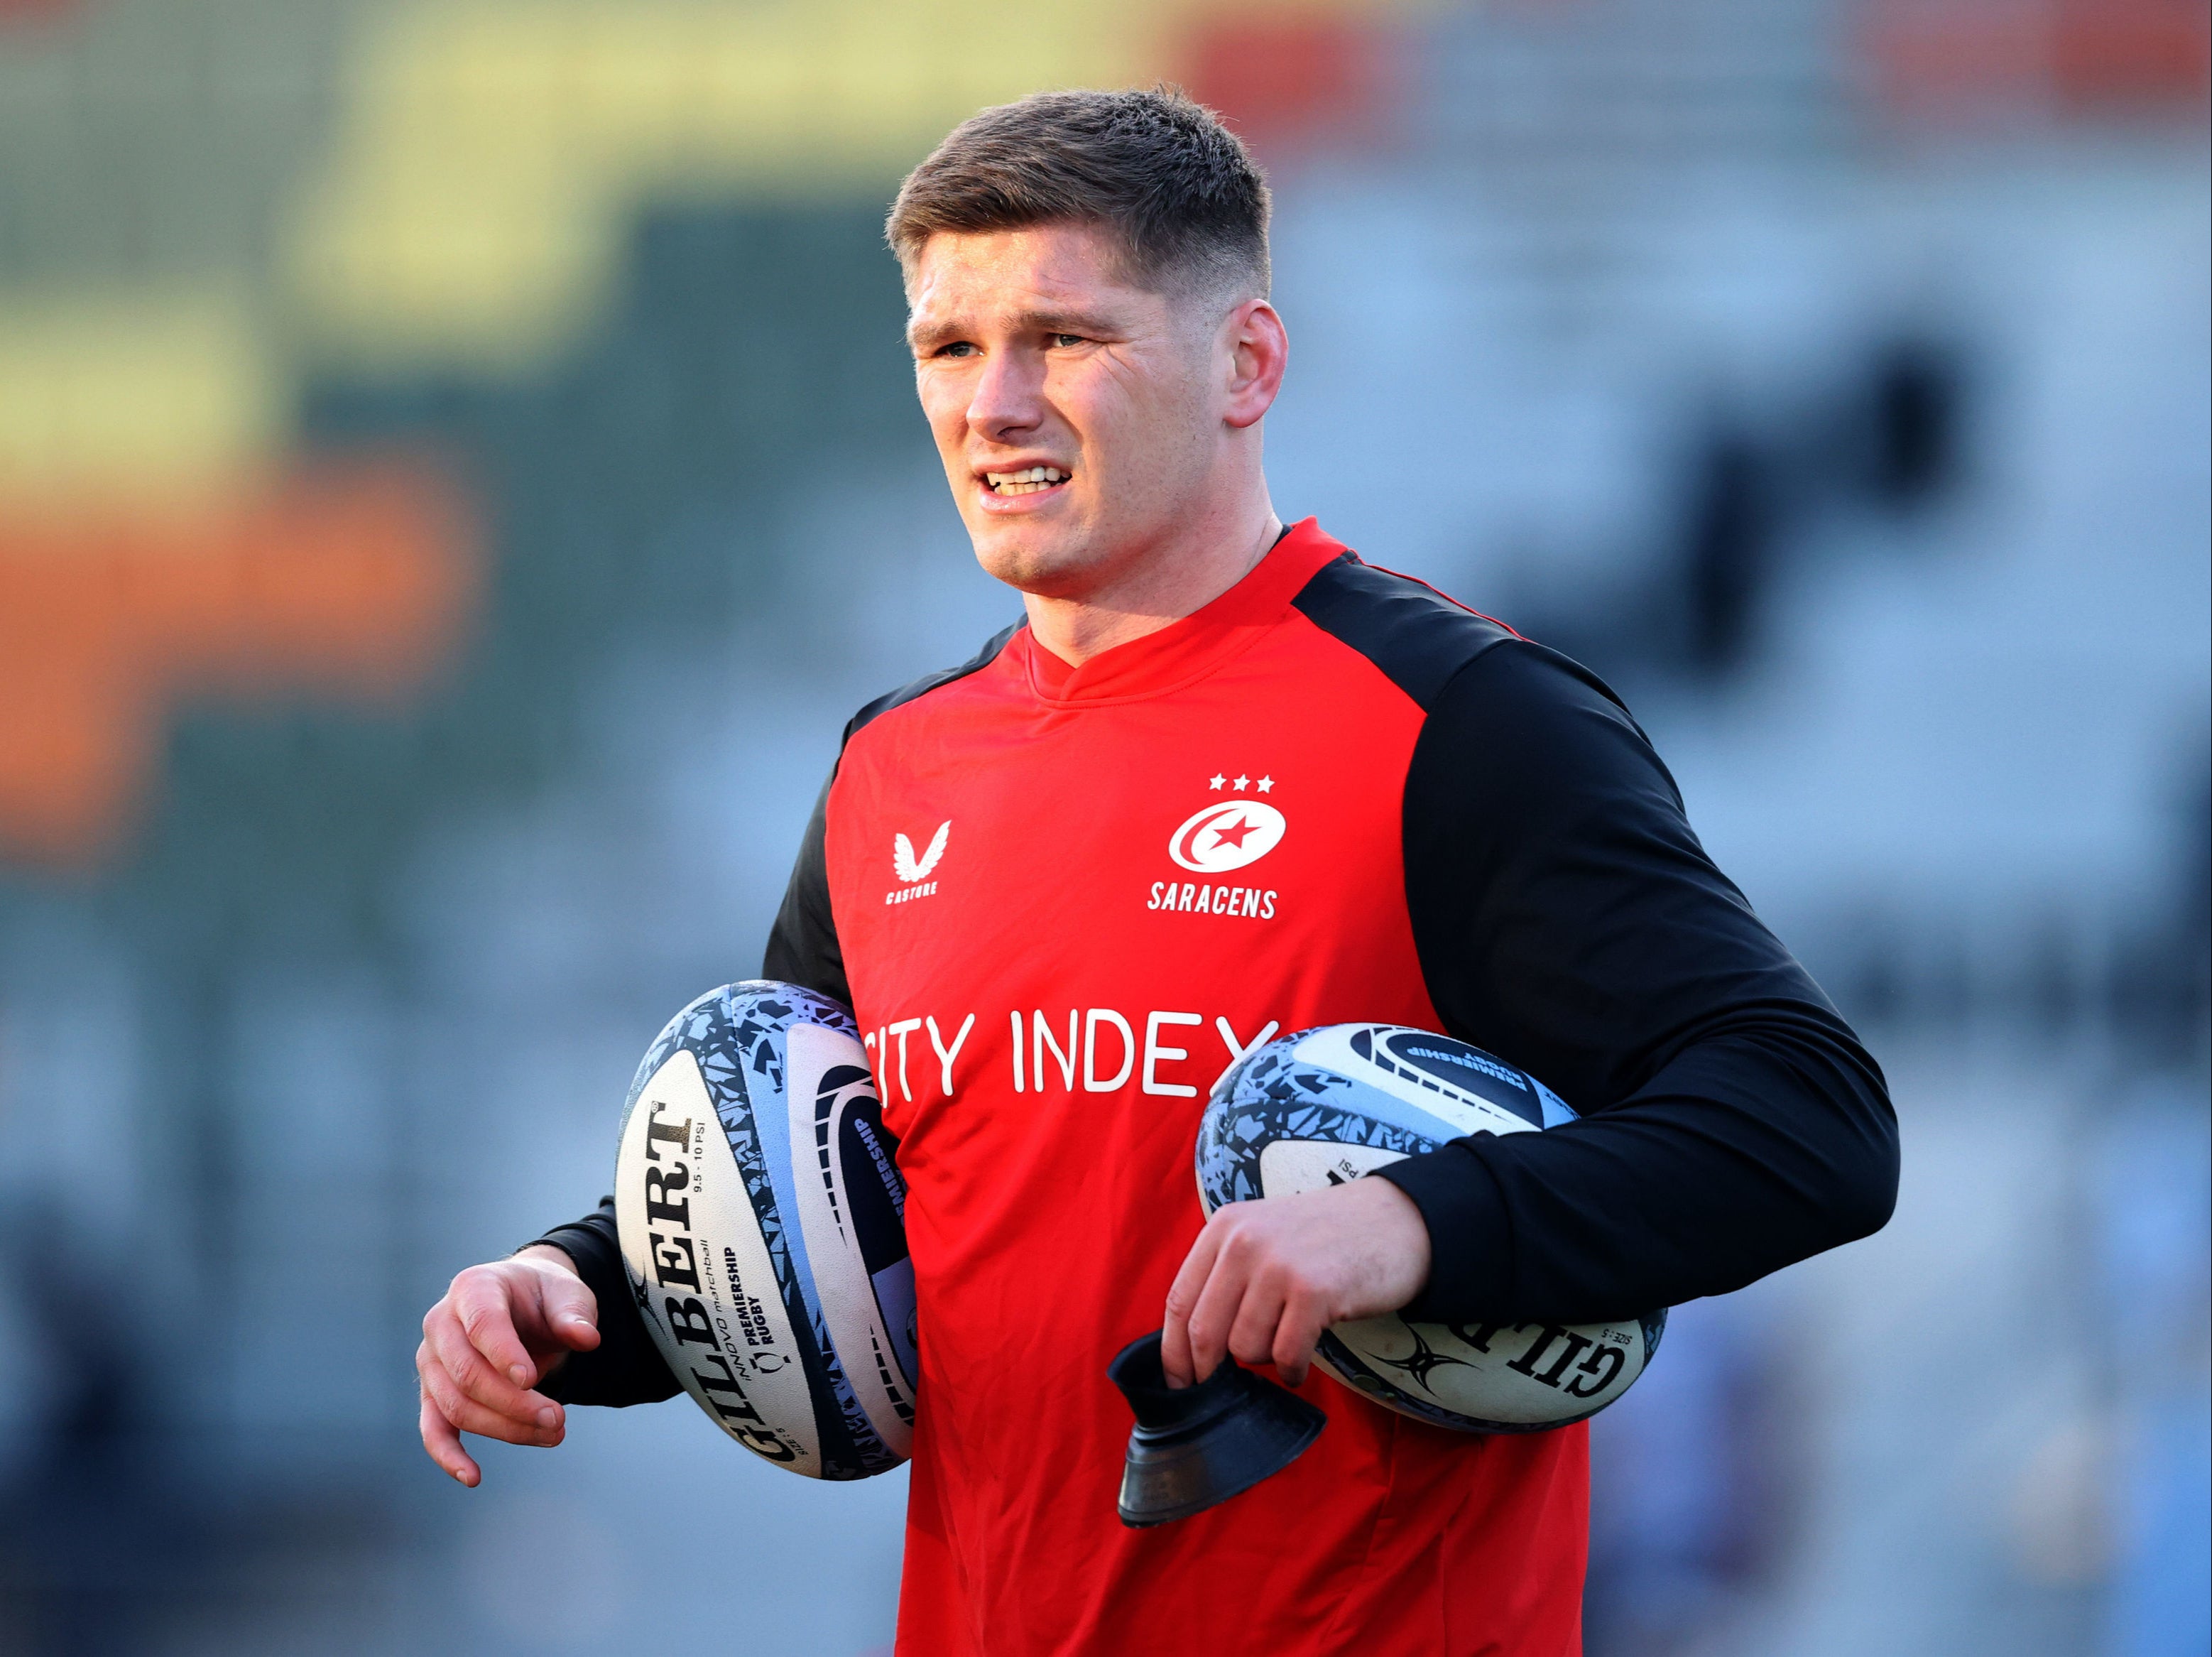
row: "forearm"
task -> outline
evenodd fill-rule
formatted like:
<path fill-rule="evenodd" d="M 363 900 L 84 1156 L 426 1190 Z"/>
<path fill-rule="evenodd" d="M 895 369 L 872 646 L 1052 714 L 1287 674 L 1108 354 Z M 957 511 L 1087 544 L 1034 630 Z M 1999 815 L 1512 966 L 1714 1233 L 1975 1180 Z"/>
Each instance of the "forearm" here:
<path fill-rule="evenodd" d="M 1589 1322 L 1625 1317 L 1736 1288 L 1794 1262 L 1880 1228 L 1894 1203 L 1898 1163 L 1895 1122 L 1879 1071 L 1838 1020 L 1794 1009 L 1750 1020 L 1686 1046 L 1644 1086 L 1614 1106 L 1549 1132 L 1475 1137 L 1380 1171 L 1416 1202 L 1430 1230 L 1432 1260 L 1428 1282 L 1406 1314 L 1423 1320 Z"/>
<path fill-rule="evenodd" d="M 1421 1208 L 1434 1254 L 1430 1281 L 1408 1314 L 1437 1321 L 1605 1321 L 1735 1289 L 1782 1266 L 1879 1228 L 1894 1202 L 1896 1129 L 1880 1071 L 1816 985 L 1712 862 L 1690 826 L 1678 789 L 1626 710 L 1587 673 L 1535 647 L 1509 641 L 1469 663 L 1438 692 L 1407 779 L 1406 854 L 1409 911 L 1440 1027 L 1527 1069 L 1583 1115 L 1555 1130 L 1469 1140 L 1382 1171 Z"/>
<path fill-rule="evenodd" d="M 601 1344 L 592 1352 L 571 1354 L 542 1389 L 562 1403 L 622 1406 L 668 1398 L 681 1389 L 646 1328 L 623 1263 L 611 1196 L 592 1215 L 554 1228 L 538 1242 L 566 1254 L 598 1300 Z M 765 977 L 796 983 L 843 1002 L 850 999 L 828 893 L 824 847 L 827 783 L 811 813 L 782 905 L 768 943 L 763 970 Z"/>
<path fill-rule="evenodd" d="M 531 1247 L 552 1247 L 568 1258 L 596 1298 L 600 1344 L 592 1352 L 571 1352 L 539 1390 L 561 1403 L 619 1406 L 659 1401 L 673 1396 L 680 1388 L 649 1335 L 633 1295 L 621 1255 L 611 1197 L 594 1213 L 552 1229 Z"/>

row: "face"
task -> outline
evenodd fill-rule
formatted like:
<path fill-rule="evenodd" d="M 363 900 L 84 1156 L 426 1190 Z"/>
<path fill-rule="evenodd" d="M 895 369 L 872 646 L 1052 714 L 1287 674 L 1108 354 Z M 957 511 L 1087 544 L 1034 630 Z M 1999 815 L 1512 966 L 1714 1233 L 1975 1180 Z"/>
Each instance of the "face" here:
<path fill-rule="evenodd" d="M 1002 581 L 1042 597 L 1079 599 L 1109 582 L 1201 521 L 1238 432 L 1260 417 L 1238 376 L 1236 323 L 1245 307 L 1148 292 L 1120 280 L 1110 241 L 1090 227 L 1054 225 L 980 235 L 936 234 L 925 246 L 911 277 L 909 331 L 921 399 L 957 503 L 984 569 Z"/>

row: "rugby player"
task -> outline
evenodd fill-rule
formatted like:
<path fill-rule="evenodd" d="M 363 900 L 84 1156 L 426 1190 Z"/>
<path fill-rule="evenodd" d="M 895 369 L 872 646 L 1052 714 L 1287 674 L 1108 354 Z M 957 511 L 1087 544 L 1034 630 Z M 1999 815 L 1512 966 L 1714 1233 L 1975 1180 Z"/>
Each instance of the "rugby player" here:
<path fill-rule="evenodd" d="M 1895 1196 L 1896 1129 L 1880 1072 L 1823 995 L 1705 854 L 1668 774 L 1620 700 L 1581 667 L 1275 513 L 1262 466 L 1262 429 L 1287 365 L 1285 326 L 1269 300 L 1267 187 L 1238 140 L 1187 98 L 1163 91 L 1046 94 L 975 116 L 905 180 L 887 228 L 905 277 L 918 394 L 982 567 L 1022 593 L 1025 618 L 963 665 L 892 692 L 856 715 L 804 838 L 763 971 L 847 1002 L 865 1029 L 908 1193 L 922 1362 L 898 1630 L 904 1657 L 1360 1653 L 1556 1657 L 1577 1649 L 1588 1502 L 1586 1429 L 1462 1436 L 1386 1411 L 1309 1369 L 1321 1330 L 1385 1311 L 1447 1321 L 1595 1322 L 1726 1291 L 1884 1224 Z M 1328 1191 L 1229 1206 L 1202 1224 L 1191 1176 L 1194 1129 L 1208 1086 L 1235 1057 L 1279 1033 L 1352 1019 L 1401 1021 L 1464 1037 L 1540 1076 L 1584 1115 L 1554 1132 L 1469 1138 Z M 422 1435 L 431 1456 L 465 1485 L 481 1477 L 458 1434 L 556 1445 L 568 1404 L 647 1402 L 677 1392 L 625 1289 L 610 1203 L 506 1260 L 462 1271 L 423 1324 Z M 1171 1380 L 1206 1377 L 1228 1352 L 1300 1390 L 1331 1417 L 1311 1451 L 1255 1489 L 1171 1527 L 1125 1530 L 1114 1505 L 1129 1417 L 1103 1367 L 1123 1343 L 1159 1325 Z"/>

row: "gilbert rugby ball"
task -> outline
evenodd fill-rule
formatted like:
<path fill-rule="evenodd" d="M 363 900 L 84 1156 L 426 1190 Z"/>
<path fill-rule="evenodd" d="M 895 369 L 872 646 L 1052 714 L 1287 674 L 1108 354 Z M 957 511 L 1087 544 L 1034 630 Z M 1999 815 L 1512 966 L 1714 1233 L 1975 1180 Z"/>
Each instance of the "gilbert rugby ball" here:
<path fill-rule="evenodd" d="M 617 1229 L 630 1286 L 653 1341 L 684 1388 L 732 1439 L 769 1460 L 808 1477 L 847 1481 L 884 1472 L 908 1458 L 917 1371 L 913 1276 L 902 1229 L 905 1191 L 854 1019 L 837 1003 L 789 984 L 752 980 L 703 995 L 673 1018 L 644 1058 L 623 1108 L 615 1188 Z"/>
<path fill-rule="evenodd" d="M 1465 1042 L 1402 1026 L 1346 1023 L 1281 1038 L 1243 1058 L 1219 1081 L 1202 1118 L 1196 1159 L 1200 1198 L 1207 1214 L 1229 1203 L 1324 1188 L 1470 1134 L 1539 1131 L 1573 1120 L 1576 1113 L 1534 1078 Z M 1388 1408 L 1440 1426 L 1474 1433 L 1533 1432 L 1582 1421 L 1613 1402 L 1636 1380 L 1657 1349 L 1665 1322 L 1664 1309 L 1638 1319 L 1583 1325 L 1411 1323 L 1395 1315 L 1337 1324 L 1322 1336 L 1316 1361 L 1326 1372 Z"/>

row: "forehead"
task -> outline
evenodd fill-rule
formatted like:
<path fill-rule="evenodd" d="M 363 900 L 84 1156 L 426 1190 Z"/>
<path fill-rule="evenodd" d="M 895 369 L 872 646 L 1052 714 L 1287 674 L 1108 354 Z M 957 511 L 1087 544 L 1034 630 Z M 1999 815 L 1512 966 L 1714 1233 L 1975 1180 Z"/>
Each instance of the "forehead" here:
<path fill-rule="evenodd" d="M 1022 314 L 1073 311 L 1120 314 L 1165 308 L 1164 296 L 1132 286 L 1121 276 L 1119 253 L 1107 232 L 1092 226 L 1057 224 L 977 233 L 937 232 L 928 239 L 916 259 L 908 290 L 913 331 Z"/>

